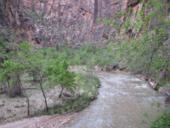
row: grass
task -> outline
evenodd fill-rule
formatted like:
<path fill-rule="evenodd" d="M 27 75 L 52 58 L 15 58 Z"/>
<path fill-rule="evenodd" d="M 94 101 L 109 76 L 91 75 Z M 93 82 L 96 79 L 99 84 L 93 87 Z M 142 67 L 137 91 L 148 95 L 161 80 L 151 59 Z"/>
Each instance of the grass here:
<path fill-rule="evenodd" d="M 164 113 L 160 118 L 153 122 L 153 123 L 150 128 L 170 128 L 170 113 Z"/>

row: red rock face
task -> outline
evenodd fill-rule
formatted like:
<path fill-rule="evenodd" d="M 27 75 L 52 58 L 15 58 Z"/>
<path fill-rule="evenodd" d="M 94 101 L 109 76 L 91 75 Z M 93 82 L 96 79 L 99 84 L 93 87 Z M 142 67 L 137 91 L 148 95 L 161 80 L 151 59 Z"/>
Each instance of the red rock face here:
<path fill-rule="evenodd" d="M 45 45 L 50 45 L 54 43 L 60 43 L 64 42 L 73 43 L 80 43 L 86 41 L 98 41 L 105 40 L 109 38 L 114 35 L 115 30 L 113 28 L 106 26 L 102 23 L 97 23 L 98 19 L 105 18 L 110 18 L 114 16 L 117 12 L 121 10 L 123 4 L 122 0 L 43 0 L 30 0 L 23 0 L 23 3 L 26 11 L 28 9 L 30 10 L 28 16 L 35 20 L 34 21 L 36 30 L 35 33 L 35 38 L 38 38 Z"/>
<path fill-rule="evenodd" d="M 29 10 L 28 16 L 34 21 L 36 30 L 35 33 L 35 38 L 44 45 L 52 45 L 58 43 L 63 43 L 63 42 L 80 44 L 82 42 L 92 41 L 93 42 L 107 40 L 111 38 L 114 38 L 115 33 L 115 29 L 112 27 L 105 25 L 101 22 L 97 22 L 101 19 L 108 18 L 112 18 L 112 20 L 116 13 L 120 12 L 121 10 L 125 10 L 129 4 L 129 0 L 23 0 L 23 3 L 25 7 L 25 10 Z"/>
<path fill-rule="evenodd" d="M 9 24 L 13 25 L 13 20 L 15 25 L 13 26 L 18 26 L 18 28 L 14 29 L 18 35 L 17 39 L 21 40 L 25 40 L 27 39 L 31 42 L 35 43 L 41 46 L 54 46 L 54 44 L 59 44 L 68 43 L 72 44 L 75 43 L 79 45 L 83 42 L 101 42 L 109 40 L 114 39 L 117 31 L 113 28 L 119 26 L 126 21 L 127 18 L 124 16 L 118 18 L 116 14 L 122 12 L 128 12 L 128 7 L 132 11 L 128 13 L 128 17 L 130 17 L 131 26 L 126 30 L 122 30 L 118 32 L 129 36 L 130 37 L 134 36 L 134 33 L 136 33 L 140 30 L 134 28 L 137 20 L 137 13 L 139 13 L 143 7 L 143 2 L 140 2 L 140 0 L 22 0 L 22 3 L 20 2 L 25 8 L 18 9 L 21 15 L 19 13 L 15 13 L 19 15 L 11 15 L 9 10 L 9 14 L 6 17 L 7 21 L 9 21 Z M 116 21 L 117 26 L 112 22 Z M 13 3 L 12 0 L 9 1 Z"/>

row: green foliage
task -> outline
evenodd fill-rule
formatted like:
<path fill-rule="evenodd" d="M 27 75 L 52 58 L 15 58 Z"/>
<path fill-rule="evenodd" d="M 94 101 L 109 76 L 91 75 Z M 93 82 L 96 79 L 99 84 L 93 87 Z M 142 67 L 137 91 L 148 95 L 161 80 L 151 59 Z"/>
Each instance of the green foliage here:
<path fill-rule="evenodd" d="M 26 54 L 28 55 L 30 53 L 32 48 L 30 44 L 28 43 L 30 42 L 23 42 L 19 44 L 19 52 L 23 52 L 21 53 Z"/>
<path fill-rule="evenodd" d="M 76 87 L 79 91 L 80 92 L 84 95 L 89 96 L 87 97 L 92 97 L 96 95 L 97 95 L 97 88 L 99 88 L 100 82 L 98 78 L 94 75 L 93 74 L 89 74 L 83 75 L 85 74 L 81 75 L 83 74 L 77 74 L 75 78 L 75 84 L 77 85 Z"/>
<path fill-rule="evenodd" d="M 105 65 L 112 64 L 114 61 L 114 56 L 113 51 L 110 46 L 100 47 L 95 46 L 94 44 L 87 43 L 78 48 L 70 48 L 65 46 L 59 47 L 57 51 L 56 50 L 56 49 L 51 48 L 45 49 L 44 53 L 49 54 L 46 56 L 50 56 L 50 58 L 61 58 L 61 60 L 67 60 L 68 64 L 71 65 L 85 65 L 89 67 L 94 67 L 96 65 L 100 65 L 98 66 L 104 67 Z M 49 59 L 49 57 L 47 58 Z"/>
<path fill-rule="evenodd" d="M 32 76 L 34 81 L 38 81 L 42 77 L 44 69 L 44 65 L 46 64 L 46 60 L 44 55 L 41 49 L 33 49 L 29 43 L 27 42 L 22 42 L 19 46 L 18 48 L 17 55 L 15 58 L 17 61 L 24 65 L 25 69 L 23 70 L 27 73 L 28 73 Z"/>
<path fill-rule="evenodd" d="M 71 65 L 85 65 L 89 67 L 94 67 L 96 65 L 103 67 L 105 67 L 107 65 L 111 64 L 115 61 L 113 51 L 109 49 L 111 48 L 106 46 L 104 47 L 98 47 L 92 44 L 85 44 L 78 49 L 69 49 L 69 52 L 67 54 L 67 58 L 68 60 Z"/>
<path fill-rule="evenodd" d="M 48 113 L 45 112 L 45 113 L 42 114 L 49 114 L 49 115 L 54 114 L 64 114 L 72 112 L 78 112 L 82 110 L 88 106 L 93 99 L 85 95 L 82 95 L 74 99 L 68 100 L 62 105 L 58 105 L 54 107 L 49 109 Z M 39 113 L 41 114 L 43 113 Z"/>
<path fill-rule="evenodd" d="M 8 79 L 8 77 L 10 77 L 12 75 L 16 74 L 20 74 L 20 71 L 21 73 L 24 68 L 24 66 L 19 63 L 12 60 L 8 60 L 4 61 L 4 63 L 2 65 L 2 67 L 4 68 L 0 69 L 1 73 L 0 71 L 0 80 L 3 81 Z"/>
<path fill-rule="evenodd" d="M 164 43 L 167 39 L 167 34 L 165 30 L 161 28 L 160 28 L 144 34 L 140 38 L 131 40 L 130 41 L 119 44 L 118 43 L 118 48 L 116 52 L 117 58 L 121 59 L 126 60 L 127 65 L 129 65 L 129 69 L 136 72 L 144 73 L 149 75 L 153 75 L 154 77 L 158 77 L 159 73 L 161 70 L 166 69 L 166 71 L 169 71 L 170 57 L 167 53 L 169 49 L 164 49 L 168 47 L 164 45 Z"/>
<path fill-rule="evenodd" d="M 63 60 L 63 58 L 59 59 L 57 59 L 49 61 L 47 68 L 47 77 L 51 80 L 57 83 L 66 88 L 69 88 L 73 86 L 74 84 L 74 75 L 75 77 L 74 73 L 73 73 L 69 71 L 68 70 L 68 66 L 69 66 L 66 60 Z"/>
<path fill-rule="evenodd" d="M 63 105 L 58 105 L 52 108 L 50 108 L 48 113 L 42 113 L 45 114 L 63 114 L 71 112 L 76 112 L 80 111 L 89 105 L 91 101 L 95 99 L 98 94 L 98 89 L 100 85 L 99 79 L 95 76 L 92 74 L 76 74 L 75 79 L 76 88 L 76 92 L 78 93 L 76 97 L 72 99 L 66 100 L 65 101 Z M 40 114 L 42 114 L 41 112 Z"/>
<path fill-rule="evenodd" d="M 143 14 L 143 10 L 137 14 L 135 23 L 133 24 L 135 29 L 136 29 L 136 32 L 139 32 L 142 28 L 144 24 L 144 20 L 142 19 L 144 19 Z"/>
<path fill-rule="evenodd" d="M 140 1 L 141 8 L 138 11 L 134 17 L 134 13 L 132 13 L 132 8 L 130 7 L 125 11 L 127 12 L 118 12 L 114 19 L 120 18 L 119 19 L 124 17 L 124 21 L 121 26 L 120 24 L 118 27 L 113 26 L 118 29 L 122 29 L 126 31 L 124 32 L 128 32 L 128 30 L 134 30 L 132 31 L 136 34 L 143 32 L 144 33 L 150 29 L 150 24 L 151 26 L 152 22 L 156 22 L 153 20 L 157 19 L 157 22 L 162 22 L 163 19 L 164 21 L 164 1 L 160 0 L 151 0 L 147 1 Z M 116 20 L 112 20 L 112 22 L 105 22 L 108 24 L 112 25 L 115 21 Z"/>
<path fill-rule="evenodd" d="M 35 74 L 40 77 L 40 76 L 44 79 L 48 78 L 49 81 L 52 81 L 63 86 L 67 88 L 72 87 L 75 83 L 75 74 L 69 71 L 69 65 L 78 65 L 76 64 L 83 65 L 93 66 L 98 65 L 103 66 L 112 63 L 112 57 L 113 59 L 112 51 L 108 48 L 107 47 L 103 48 L 98 48 L 93 45 L 87 44 L 86 44 L 79 49 L 70 48 L 66 47 L 62 47 L 57 50 L 53 48 L 44 48 L 38 49 L 30 47 L 32 46 L 27 42 L 22 42 L 18 47 L 17 51 L 14 52 L 17 54 L 10 59 L 6 60 L 3 64 L 3 71 L 1 74 L 5 72 L 12 73 L 20 72 L 24 73 Z"/>
<path fill-rule="evenodd" d="M 0 38 L 0 49 L 1 49 L 5 48 L 5 44 L 3 39 Z"/>
<path fill-rule="evenodd" d="M 159 119 L 158 119 L 154 122 L 153 123 L 151 127 L 152 128 L 169 128 L 170 126 L 170 114 L 168 113 L 163 114 Z"/>
<path fill-rule="evenodd" d="M 7 87 L 5 88 L 9 89 L 7 91 L 7 95 L 11 97 L 20 96 L 22 95 L 21 85 L 20 78 L 21 74 L 23 73 L 24 67 L 23 65 L 19 63 L 14 61 L 15 60 L 11 60 L 7 59 L 9 60 L 5 60 L 2 65 L 3 68 L 0 69 L 0 81 L 2 84 L 6 84 Z"/>
<path fill-rule="evenodd" d="M 55 81 L 56 84 L 60 84 L 63 86 L 69 86 L 74 84 L 74 74 L 68 71 L 68 62 L 65 61 L 62 54 L 58 55 L 57 51 L 52 48 L 44 49 L 38 49 L 32 48 L 30 44 L 27 42 L 22 42 L 19 46 L 17 50 L 16 49 L 15 54 L 3 62 L 1 65 L 2 68 L 0 70 L 0 78 L 2 82 L 7 80 L 10 76 L 10 81 L 15 81 L 16 77 L 14 77 L 16 74 L 20 76 L 24 73 L 29 73 L 32 77 L 40 82 L 45 82 L 43 81 L 47 79 L 45 78 L 51 78 L 47 80 Z M 51 72 L 47 74 L 48 70 L 52 67 L 49 66 L 53 65 Z M 12 83 L 10 84 L 14 84 L 16 83 Z M 16 85 L 11 85 L 14 86 Z"/>
<path fill-rule="evenodd" d="M 163 4 L 162 0 L 149 0 L 147 4 L 145 5 L 150 8 L 154 8 L 155 10 L 153 11 L 157 10 L 155 11 L 160 12 L 163 8 Z"/>
<path fill-rule="evenodd" d="M 131 23 L 130 18 L 127 18 L 123 25 L 123 26 L 127 32 L 132 26 Z"/>
<path fill-rule="evenodd" d="M 6 48 L 8 48 L 8 44 L 7 46 L 8 42 L 7 44 L 1 37 L 0 40 L 0 58 L 7 58 L 8 57 L 8 53 L 6 52 Z"/>
<path fill-rule="evenodd" d="M 20 64 L 20 63 L 12 61 L 13 60 L 6 60 L 5 62 L 4 60 L 3 66 L 2 64 L 4 71 L 4 72 L 8 74 L 9 72 L 9 74 L 17 71 L 20 71 L 24 68 L 23 65 Z"/>

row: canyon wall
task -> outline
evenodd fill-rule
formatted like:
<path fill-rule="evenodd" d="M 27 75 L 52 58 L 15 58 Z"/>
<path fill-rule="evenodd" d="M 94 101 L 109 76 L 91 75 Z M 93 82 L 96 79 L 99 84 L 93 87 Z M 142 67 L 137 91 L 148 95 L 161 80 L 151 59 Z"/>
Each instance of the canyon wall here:
<path fill-rule="evenodd" d="M 16 14 L 15 8 L 13 0 L 2 0 L 7 3 L 2 9 L 6 8 L 9 13 L 5 14 L 4 19 L 7 19 L 9 25 L 13 25 L 15 29 L 14 29 L 17 36 L 16 38 L 19 41 L 23 39 L 26 39 L 36 44 L 43 46 L 51 46 L 55 44 L 62 44 L 64 43 L 80 45 L 84 42 L 106 42 L 114 39 L 117 32 L 118 31 L 115 26 L 109 24 L 111 22 L 116 19 L 118 13 L 126 12 L 129 7 L 132 8 L 133 11 L 131 15 L 135 22 L 135 16 L 138 11 L 142 6 L 139 0 L 17 0 L 19 4 L 15 5 L 20 7 Z M 117 25 L 121 25 L 125 20 L 123 16 L 116 20 Z M 0 17 L 4 15 L 0 13 Z"/>
<path fill-rule="evenodd" d="M 112 18 L 116 15 L 116 13 L 121 11 L 121 10 L 126 8 L 127 0 L 43 0 L 23 0 L 24 2 L 24 10 L 26 13 L 26 15 L 32 19 L 35 25 L 35 39 L 39 42 L 43 43 L 45 45 L 51 45 L 54 43 L 63 43 L 63 42 L 80 44 L 83 42 L 95 42 L 99 41 L 101 42 L 115 37 L 115 35 L 116 29 L 107 25 L 103 24 L 100 20 L 101 19 Z"/>

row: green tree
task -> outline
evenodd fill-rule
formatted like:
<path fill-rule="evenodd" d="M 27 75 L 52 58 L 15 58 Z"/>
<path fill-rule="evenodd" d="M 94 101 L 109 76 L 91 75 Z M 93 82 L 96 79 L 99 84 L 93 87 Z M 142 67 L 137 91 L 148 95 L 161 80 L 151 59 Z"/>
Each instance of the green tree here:
<path fill-rule="evenodd" d="M 26 72 L 30 74 L 33 78 L 34 83 L 35 82 L 38 82 L 43 95 L 46 109 L 47 112 L 48 110 L 48 106 L 45 92 L 43 86 L 44 78 L 46 77 L 44 73 L 44 64 L 45 66 L 47 59 L 46 61 L 45 56 L 43 50 L 39 49 L 35 49 L 32 47 L 31 46 L 28 42 L 22 42 L 19 46 L 19 48 L 17 54 L 17 58 L 18 62 L 20 62 L 24 65 L 25 69 Z"/>
<path fill-rule="evenodd" d="M 57 59 L 54 59 L 50 61 L 49 62 L 49 66 L 48 64 L 47 70 L 48 78 L 58 84 L 60 84 L 61 88 L 61 90 L 59 96 L 60 98 L 62 95 L 65 87 L 67 89 L 72 89 L 74 86 L 74 82 L 75 74 L 71 72 L 68 70 L 68 66 L 69 66 L 67 61 L 65 59 L 61 58 Z"/>
<path fill-rule="evenodd" d="M 48 110 L 48 105 L 46 95 L 43 87 L 43 83 L 46 77 L 44 70 L 44 66 L 45 66 L 48 60 L 45 59 L 45 56 L 43 50 L 36 49 L 32 50 L 31 49 L 31 53 L 30 51 L 28 55 L 26 51 L 25 55 L 28 57 L 26 59 L 27 71 L 31 73 L 33 77 L 33 80 L 39 83 L 40 87 L 41 90 L 43 95 L 46 109 L 47 112 Z M 24 48 L 26 49 L 24 50 L 29 51 L 29 49 L 26 50 L 27 47 L 28 49 L 28 46 Z"/>
<path fill-rule="evenodd" d="M 7 83 L 7 94 L 11 97 L 22 95 L 22 85 L 20 77 L 23 71 L 24 67 L 23 65 L 19 63 L 12 60 L 5 60 L 3 64 L 2 63 L 2 68 L 0 70 L 1 70 L 0 75 L 0 80 L 2 81 L 6 81 Z"/>

